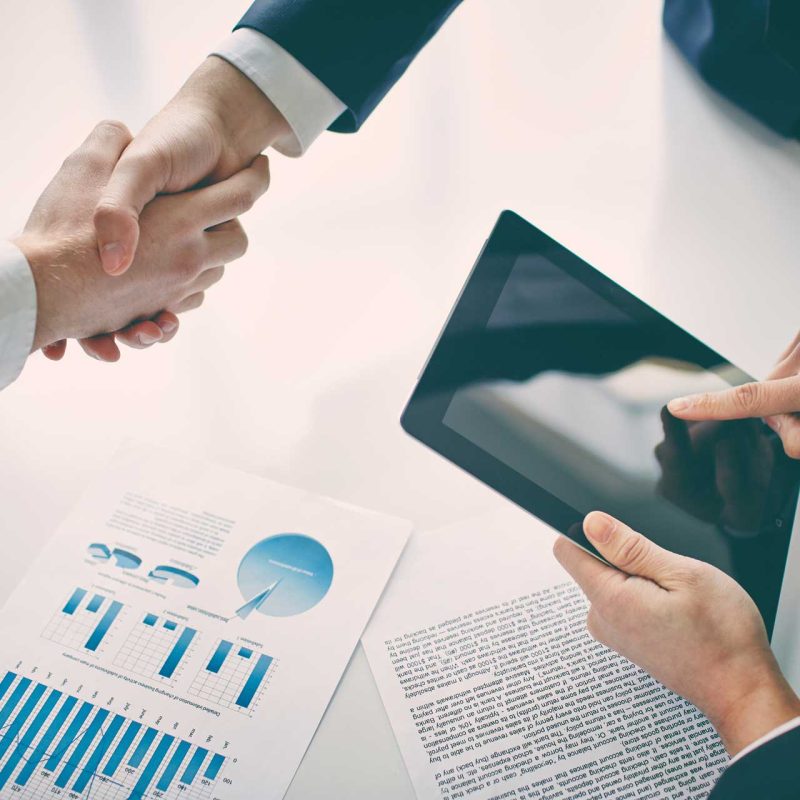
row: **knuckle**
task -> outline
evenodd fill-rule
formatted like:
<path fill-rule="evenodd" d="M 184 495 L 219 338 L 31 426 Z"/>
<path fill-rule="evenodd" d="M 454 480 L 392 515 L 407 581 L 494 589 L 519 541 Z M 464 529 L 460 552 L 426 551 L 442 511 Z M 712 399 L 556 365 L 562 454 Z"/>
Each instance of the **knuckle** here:
<path fill-rule="evenodd" d="M 183 252 L 174 260 L 173 267 L 179 282 L 184 284 L 192 281 L 196 278 L 200 271 L 200 258 L 195 248 L 187 246 Z"/>
<path fill-rule="evenodd" d="M 132 137 L 130 132 L 126 125 L 118 120 L 110 119 L 105 119 L 96 124 L 94 130 L 94 134 L 104 137 L 115 139 L 125 139 L 129 141 Z"/>
<path fill-rule="evenodd" d="M 85 167 L 87 163 L 88 151 L 84 148 L 79 148 L 66 156 L 62 163 L 61 168 L 64 170 L 77 170 Z"/>
<path fill-rule="evenodd" d="M 763 389 L 761 384 L 757 383 L 748 383 L 736 387 L 733 392 L 733 399 L 736 406 L 739 410 L 746 413 L 752 411 L 758 407 L 763 395 Z"/>
<path fill-rule="evenodd" d="M 642 564 L 647 559 L 648 543 L 641 535 L 636 534 L 627 536 L 619 546 L 617 550 L 615 561 L 623 570 L 634 569 Z"/>

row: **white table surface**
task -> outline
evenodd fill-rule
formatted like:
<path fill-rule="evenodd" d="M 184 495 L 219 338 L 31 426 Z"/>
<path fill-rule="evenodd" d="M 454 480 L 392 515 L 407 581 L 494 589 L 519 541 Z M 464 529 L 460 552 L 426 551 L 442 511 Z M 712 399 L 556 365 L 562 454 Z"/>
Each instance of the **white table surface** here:
<path fill-rule="evenodd" d="M 0 395 L 0 518 L 7 543 L 0 564 L 0 599 L 4 599 L 86 484 L 99 473 L 124 436 L 156 442 L 409 519 L 425 529 L 489 509 L 503 500 L 402 434 L 397 418 L 432 343 L 497 213 L 506 206 L 524 215 L 751 372 L 761 375 L 798 327 L 800 287 L 800 146 L 774 136 L 704 87 L 660 32 L 660 0 L 467 1 L 357 136 L 325 134 L 299 162 L 273 155 L 270 195 L 246 217 L 251 250 L 210 294 L 205 309 L 186 317 L 181 335 L 169 346 L 126 354 L 117 366 L 98 364 L 73 351 L 58 365 L 34 355 L 20 381 Z M 103 117 L 119 117 L 135 130 L 170 97 L 182 80 L 238 19 L 246 3 L 185 0 L 33 0 L 7 7 L 1 31 L 0 227 L 9 235 L 21 226 L 36 197 L 69 150 Z M 362 651 L 358 650 L 288 794 L 290 800 L 325 798 L 409 800 L 414 796 Z"/>

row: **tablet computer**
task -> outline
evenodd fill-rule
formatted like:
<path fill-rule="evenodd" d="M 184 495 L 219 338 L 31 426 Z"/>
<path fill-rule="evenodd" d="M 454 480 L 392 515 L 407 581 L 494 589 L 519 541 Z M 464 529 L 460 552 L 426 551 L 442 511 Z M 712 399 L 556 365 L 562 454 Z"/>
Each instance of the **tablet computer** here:
<path fill-rule="evenodd" d="M 709 562 L 735 578 L 755 599 L 770 633 L 774 623 L 797 501 L 800 470 L 784 453 L 779 439 L 760 419 L 715 423 L 687 423 L 670 416 L 665 403 L 678 396 L 721 389 L 752 380 L 748 375 L 516 214 L 504 211 L 490 235 L 456 303 L 403 414 L 402 423 L 407 432 L 597 556 L 582 530 L 582 519 L 594 508 L 614 515 L 668 549 Z"/>

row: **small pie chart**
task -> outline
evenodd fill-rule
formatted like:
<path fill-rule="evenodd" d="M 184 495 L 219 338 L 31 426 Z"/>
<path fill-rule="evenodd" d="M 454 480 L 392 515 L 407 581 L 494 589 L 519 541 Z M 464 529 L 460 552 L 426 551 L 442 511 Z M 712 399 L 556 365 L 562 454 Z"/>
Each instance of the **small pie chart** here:
<path fill-rule="evenodd" d="M 238 585 L 245 602 L 236 612 L 239 617 L 246 618 L 255 611 L 266 616 L 281 617 L 293 616 L 309 610 L 324 598 L 332 584 L 334 568 L 332 560 L 326 548 L 316 540 L 306 535 L 295 533 L 283 533 L 263 539 L 247 552 L 239 567 L 237 577 Z"/>
<path fill-rule="evenodd" d="M 120 548 L 110 548 L 106 545 L 101 543 L 93 543 L 88 546 L 88 552 L 91 557 L 98 561 L 111 561 L 116 567 L 127 570 L 137 569 L 141 565 L 142 561 L 140 557 L 135 554 Z"/>

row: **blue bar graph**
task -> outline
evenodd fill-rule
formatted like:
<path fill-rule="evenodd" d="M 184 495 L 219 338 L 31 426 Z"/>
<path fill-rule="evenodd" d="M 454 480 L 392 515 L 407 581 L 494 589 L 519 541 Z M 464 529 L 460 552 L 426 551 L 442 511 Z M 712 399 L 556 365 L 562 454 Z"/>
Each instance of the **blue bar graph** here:
<path fill-rule="evenodd" d="M 151 627 L 155 626 L 158 619 L 157 615 L 151 614 L 147 614 L 143 620 L 144 624 Z"/>
<path fill-rule="evenodd" d="M 96 593 L 86 607 L 88 611 L 94 613 L 98 611 L 102 605 L 105 599 L 105 597 Z"/>
<path fill-rule="evenodd" d="M 259 657 L 239 696 L 236 701 L 236 705 L 244 708 L 248 708 L 260 687 L 273 659 L 269 656 L 261 654 Z"/>
<path fill-rule="evenodd" d="M 85 721 L 93 707 L 91 703 L 83 702 L 56 747 L 50 755 L 45 765 L 45 769 L 52 771 L 56 770 L 62 758 L 77 737 Z"/>
<path fill-rule="evenodd" d="M 17 685 L 9 698 L 0 710 L 0 731 L 4 728 L 9 717 L 18 704 L 30 685 L 31 681 L 27 678 L 23 678 Z"/>
<path fill-rule="evenodd" d="M 180 781 L 185 784 L 191 784 L 195 778 L 208 753 L 206 749 L 198 747 L 191 759 Z"/>
<path fill-rule="evenodd" d="M 68 718 L 78 701 L 75 697 L 68 696 L 60 708 L 58 712 L 30 757 L 28 758 L 25 766 L 15 780 L 16 784 L 24 786 L 40 763 L 46 756 L 49 748 Z"/>
<path fill-rule="evenodd" d="M 159 675 L 166 678 L 171 678 L 174 672 L 184 655 L 195 635 L 196 631 L 190 628 L 185 627 L 174 646 L 160 670 Z"/>
<path fill-rule="evenodd" d="M 73 791 L 79 793 L 83 792 L 91 780 L 97 773 L 98 768 L 101 761 L 112 744 L 125 720 L 121 715 L 115 715 L 111 722 L 107 727 L 98 745 L 94 749 L 82 768 L 72 787 Z"/>
<path fill-rule="evenodd" d="M 205 772 L 204 777 L 212 781 L 216 779 L 224 762 L 224 757 L 219 754 L 214 754 Z"/>
<path fill-rule="evenodd" d="M 61 696 L 61 691 L 51 690 L 45 701 L 31 724 L 20 739 L 16 748 L 8 759 L 0 772 L 0 791 L 4 788 L 20 761 L 30 748 L 33 742 Z"/>
<path fill-rule="evenodd" d="M 239 649 L 238 655 L 242 658 L 247 659 L 251 658 L 253 652 L 251 649 L 243 647 Z"/>
<path fill-rule="evenodd" d="M 184 760 L 190 748 L 190 744 L 185 741 L 181 741 L 176 748 L 169 762 L 167 767 L 162 774 L 156 786 L 157 790 L 165 792 L 169 790 L 171 784 L 174 779 L 177 772 Z"/>
<path fill-rule="evenodd" d="M 69 600 L 63 609 L 63 614 L 72 615 L 76 611 L 87 592 L 81 588 L 76 588 Z"/>
<path fill-rule="evenodd" d="M 96 651 L 100 644 L 123 607 L 122 603 L 113 600 L 89 638 L 85 646 L 87 650 Z"/>
<path fill-rule="evenodd" d="M 112 711 L 32 680 L 9 672 L 0 682 L 10 694 L 0 706 L 0 795 L 11 789 L 20 792 L 36 775 L 35 796 L 40 797 L 68 793 L 70 797 L 93 798 L 97 787 L 96 778 L 104 782 L 113 777 L 114 796 L 120 800 L 143 800 L 153 792 L 162 796 L 169 792 L 187 788 L 201 773 L 203 766 L 208 764 L 203 778 L 215 781 L 226 758 L 214 753 L 210 759 L 208 750 Z M 131 748 L 136 748 L 126 770 L 119 770 Z"/>
<path fill-rule="evenodd" d="M 136 736 L 141 728 L 141 723 L 135 721 L 131 721 L 125 731 L 118 744 L 102 771 L 103 774 L 109 777 L 113 777 Z"/>
<path fill-rule="evenodd" d="M 221 640 L 206 668 L 210 673 L 218 673 L 231 649 L 233 645 L 229 641 Z"/>
<path fill-rule="evenodd" d="M 132 768 L 138 768 L 149 749 L 154 739 L 157 734 L 157 730 L 152 728 L 148 728 L 143 735 L 138 744 L 131 758 L 128 763 Z"/>
<path fill-rule="evenodd" d="M 0 699 L 4 697 L 9 688 L 17 676 L 16 673 L 8 671 L 0 684 Z"/>
<path fill-rule="evenodd" d="M 128 800 L 141 800 L 149 788 L 154 778 L 156 773 L 174 740 L 173 736 L 164 733 L 154 752 L 140 776 Z"/>
<path fill-rule="evenodd" d="M 90 745 L 96 737 L 109 713 L 107 709 L 100 709 L 96 713 L 71 755 L 66 760 L 60 774 L 55 781 L 54 785 L 59 788 L 65 788 L 67 784 L 85 755 Z"/>
<path fill-rule="evenodd" d="M 163 624 L 163 627 L 168 630 L 176 630 L 177 628 L 177 623 L 171 620 L 165 620 Z"/>
<path fill-rule="evenodd" d="M 21 709 L 16 715 L 11 724 L 4 728 L 0 736 L 0 760 L 4 756 L 7 751 L 15 741 L 25 723 L 38 704 L 44 692 L 46 687 L 41 684 L 35 684 L 33 689 L 27 698 Z"/>

